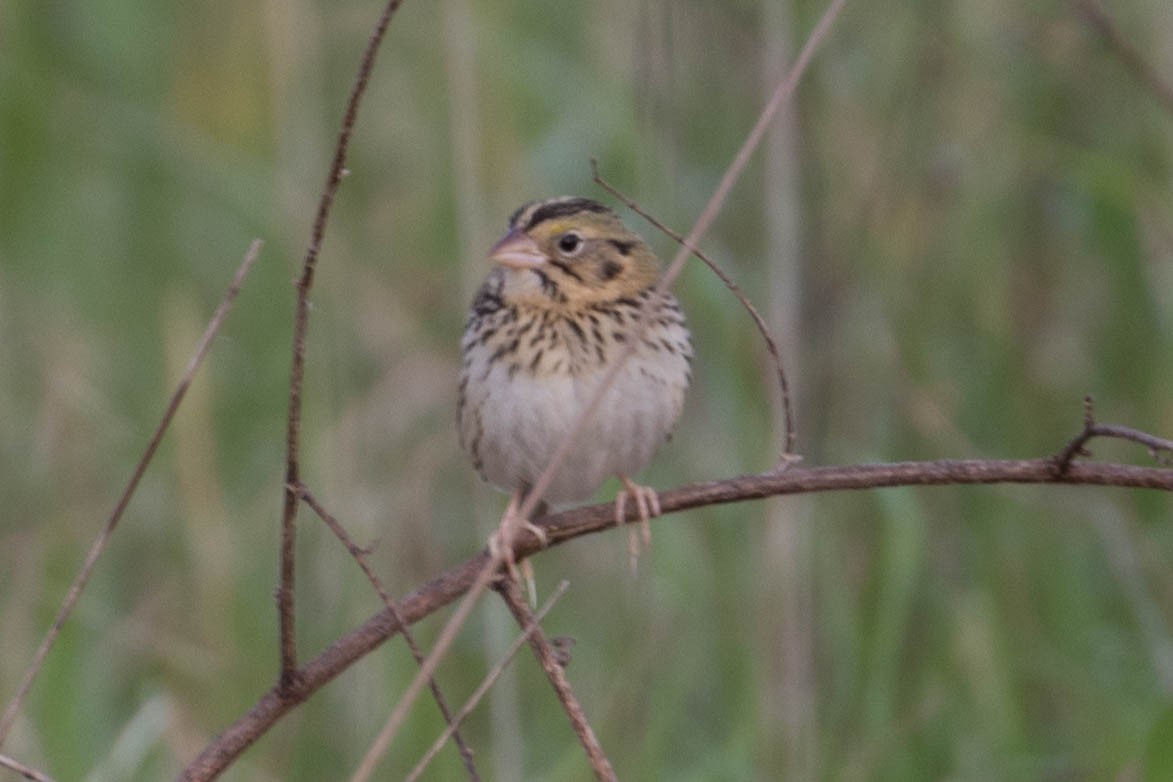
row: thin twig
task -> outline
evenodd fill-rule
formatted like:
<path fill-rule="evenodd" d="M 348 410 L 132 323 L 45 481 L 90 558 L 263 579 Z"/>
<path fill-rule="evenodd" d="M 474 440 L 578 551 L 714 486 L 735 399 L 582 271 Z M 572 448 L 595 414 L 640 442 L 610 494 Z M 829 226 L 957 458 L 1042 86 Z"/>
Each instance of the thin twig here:
<path fill-rule="evenodd" d="M 790 97 L 818 47 L 826 37 L 844 5 L 846 0 L 831 0 L 790 69 L 778 83 L 770 99 L 732 161 L 706 205 L 641 311 L 636 338 L 628 340 L 625 347 L 599 383 L 584 408 L 537 480 L 518 511 L 523 518 L 529 518 L 551 483 L 555 474 L 597 410 L 601 401 L 641 341 L 639 337 L 649 325 L 650 307 L 659 301 L 679 275 L 691 251 L 711 225 L 782 105 Z"/>
<path fill-rule="evenodd" d="M 245 278 L 259 255 L 262 244 L 261 239 L 255 239 L 251 244 L 235 274 L 233 280 L 208 324 L 162 416 L 105 526 L 95 539 L 79 571 L 70 587 L 54 621 L 37 650 L 15 694 L 0 718 L 0 746 L 4 742 L 14 723 L 17 715 L 61 630 L 85 588 L 99 559 L 120 521 L 159 445 L 186 394 L 195 375 L 236 298 Z"/>
<path fill-rule="evenodd" d="M 359 767 L 351 777 L 351 782 L 364 782 L 370 779 L 379 760 L 385 752 L 400 727 L 426 680 L 430 678 L 467 620 L 477 601 L 494 579 L 503 562 L 500 556 L 490 556 L 486 555 L 462 602 L 442 630 L 432 650 L 421 664 L 420 669 L 399 700 L 381 731 L 368 749 Z"/>
<path fill-rule="evenodd" d="M 296 487 L 298 494 L 311 508 L 343 544 L 361 569 L 401 629 L 405 642 L 417 664 L 422 665 L 424 658 L 414 637 L 397 606 L 367 561 L 367 552 L 356 544 L 335 517 L 324 508 L 304 483 Z M 458 729 L 445 699 L 434 676 L 429 676 L 427 682 L 439 709 L 457 746 L 470 779 L 479 782 L 480 778 L 475 765 L 471 748 L 467 745 Z"/>
<path fill-rule="evenodd" d="M 320 197 L 311 237 L 296 286 L 297 297 L 293 339 L 287 423 L 286 467 L 280 561 L 280 582 L 277 593 L 280 631 L 280 683 L 285 689 L 295 688 L 297 663 L 294 599 L 296 518 L 299 501 L 293 487 L 300 486 L 300 442 L 301 402 L 309 312 L 309 299 L 320 249 L 335 195 L 346 172 L 345 165 L 350 138 L 356 121 L 359 107 L 373 68 L 376 55 L 393 15 L 403 0 L 389 0 L 368 40 L 346 108 L 326 185 Z"/>
<path fill-rule="evenodd" d="M 499 580 L 496 588 L 521 628 L 535 627 L 528 640 L 533 650 L 555 691 L 588 758 L 596 777 L 603 782 L 617 782 L 617 777 L 571 687 L 563 666 L 533 614 L 517 581 L 512 578 L 506 577 Z"/>
<path fill-rule="evenodd" d="M 16 772 L 26 779 L 36 782 L 54 782 L 53 778 L 6 755 L 0 754 L 0 765 Z"/>
<path fill-rule="evenodd" d="M 683 236 L 646 211 L 636 202 L 618 190 L 599 174 L 597 160 L 591 157 L 590 164 L 593 181 L 611 194 L 659 230 L 689 250 L 709 267 L 735 296 L 753 320 L 772 358 L 778 379 L 784 422 L 783 446 L 780 463 L 785 465 L 799 460 L 795 453 L 797 436 L 787 378 L 779 349 L 765 321 L 756 308 L 736 283 L 705 253 L 697 247 L 687 247 Z"/>
<path fill-rule="evenodd" d="M 1124 35 L 1099 0 L 1072 0 L 1075 6 L 1095 29 L 1104 43 L 1109 49 L 1133 75 L 1139 81 L 1151 92 L 1167 111 L 1173 114 L 1173 84 L 1164 79 L 1137 48 Z"/>
<path fill-rule="evenodd" d="M 569 581 L 563 580 L 557 587 L 522 633 L 510 645 L 502 658 L 490 671 L 457 713 L 454 719 L 435 741 L 405 779 L 405 782 L 416 782 L 450 737 L 455 735 L 456 728 L 475 708 L 507 668 L 517 653 L 538 627 L 540 623 L 566 591 L 569 585 Z"/>
<path fill-rule="evenodd" d="M 1084 446 L 1094 437 L 1108 437 L 1130 441 L 1146 446 L 1156 462 L 1163 466 L 1169 466 L 1173 457 L 1173 440 L 1162 438 L 1128 427 L 1117 425 L 1097 424 L 1094 418 L 1093 399 L 1090 395 L 1084 397 L 1084 429 L 1067 443 L 1064 447 L 1054 458 L 1054 468 L 1057 475 L 1066 474 L 1076 456 L 1091 456 Z"/>

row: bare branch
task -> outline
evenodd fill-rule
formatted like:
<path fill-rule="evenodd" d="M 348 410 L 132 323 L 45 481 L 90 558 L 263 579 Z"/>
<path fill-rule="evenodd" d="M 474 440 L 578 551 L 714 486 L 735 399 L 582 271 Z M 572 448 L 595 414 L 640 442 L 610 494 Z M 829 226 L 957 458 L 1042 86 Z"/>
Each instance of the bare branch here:
<path fill-rule="evenodd" d="M 951 460 L 813 467 L 742 476 L 660 492 L 661 507 L 665 514 L 692 508 L 783 495 L 902 486 L 932 486 L 1010 483 L 1114 486 L 1173 491 L 1173 469 L 1075 462 L 1061 475 L 1056 474 L 1054 457 L 1024 460 Z M 340 639 L 299 670 L 300 687 L 290 693 L 274 686 L 258 702 L 205 748 L 182 773 L 181 780 L 213 779 L 285 714 L 398 631 L 400 626 L 386 609 Z M 489 583 L 488 575 L 501 566 L 485 550 L 434 578 L 397 602 L 404 622 L 410 625 L 454 602 L 467 593 L 473 597 Z M 562 511 L 538 520 L 552 546 L 616 526 L 613 502 Z M 518 560 L 540 551 L 540 543 L 531 536 L 520 536 L 514 547 Z"/>
<path fill-rule="evenodd" d="M 53 778 L 6 755 L 0 754 L 0 766 L 8 768 L 20 774 L 23 778 L 37 782 L 54 782 Z"/>
<path fill-rule="evenodd" d="M 593 181 L 603 188 L 662 232 L 686 248 L 708 266 L 735 296 L 753 320 L 771 355 L 778 378 L 784 422 L 783 446 L 780 463 L 785 464 L 792 463 L 800 459 L 795 454 L 797 436 L 787 378 L 779 349 L 765 321 L 737 284 L 711 259 L 699 248 L 686 245 L 683 236 L 640 207 L 637 203 L 615 188 L 598 173 L 598 161 L 592 157 L 590 161 Z"/>
<path fill-rule="evenodd" d="M 297 662 L 294 601 L 295 554 L 295 525 L 298 503 L 295 487 L 300 486 L 300 442 L 301 404 L 309 310 L 309 294 L 312 288 L 317 260 L 335 195 L 346 172 L 345 164 L 349 143 L 361 101 L 374 66 L 375 57 L 392 17 L 403 0 L 389 0 L 366 45 L 346 108 L 326 185 L 321 195 L 309 245 L 303 263 L 301 275 L 296 283 L 297 301 L 294 327 L 287 422 L 286 468 L 280 563 L 280 582 L 277 593 L 280 631 L 280 684 L 286 688 L 295 687 Z"/>
<path fill-rule="evenodd" d="M 617 782 L 617 777 L 583 711 L 581 705 L 574 694 L 563 667 L 528 605 L 518 582 L 507 577 L 498 581 L 497 589 L 521 628 L 534 627 L 528 639 L 533 650 L 556 693 L 587 755 L 596 777 L 603 782 Z"/>
<path fill-rule="evenodd" d="M 298 496 L 308 504 L 347 549 L 367 578 L 402 631 L 403 637 L 416 663 L 422 666 L 424 658 L 414 637 L 403 620 L 395 602 L 386 591 L 382 583 L 367 561 L 367 552 L 356 544 L 335 517 L 322 506 L 306 485 L 302 484 L 296 487 Z M 471 748 L 467 745 L 458 729 L 445 699 L 434 677 L 429 675 L 427 682 L 443 718 L 449 727 L 449 733 L 457 745 L 469 778 L 477 782 L 480 778 L 476 769 Z"/>
<path fill-rule="evenodd" d="M 1170 466 L 1173 455 L 1173 441 L 1124 426 L 1097 424 L 1094 419 L 1093 398 L 1089 395 L 1084 398 L 1085 417 L 1084 428 L 1082 432 L 1070 440 L 1054 459 L 1054 469 L 1058 475 L 1066 474 L 1076 456 L 1091 456 L 1084 446 L 1094 437 L 1107 437 L 1126 440 L 1146 446 L 1156 462 L 1163 466 Z"/>
<path fill-rule="evenodd" d="M 163 414 L 104 528 L 93 542 L 80 570 L 72 583 L 53 623 L 36 652 L 15 694 L 0 718 L 0 746 L 10 732 L 19 711 L 61 630 L 89 581 L 95 566 L 121 519 L 159 445 L 187 392 L 215 337 L 233 305 L 245 278 L 259 255 L 263 243 L 258 239 L 252 242 L 234 276 L 233 280 L 208 324 Z"/>
<path fill-rule="evenodd" d="M 437 739 L 405 779 L 405 782 L 415 782 L 442 748 L 455 730 L 479 703 L 507 668 L 510 662 L 560 598 L 566 591 L 569 585 L 569 581 L 563 580 L 518 637 L 511 644 L 500 661 L 492 669 L 457 713 L 455 719 Z"/>

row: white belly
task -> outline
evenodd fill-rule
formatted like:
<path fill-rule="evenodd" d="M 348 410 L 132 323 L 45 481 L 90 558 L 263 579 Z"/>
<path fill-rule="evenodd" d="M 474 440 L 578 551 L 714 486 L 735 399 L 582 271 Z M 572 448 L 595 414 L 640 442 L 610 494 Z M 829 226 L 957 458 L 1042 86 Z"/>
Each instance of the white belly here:
<path fill-rule="evenodd" d="M 638 353 L 629 360 L 574 443 L 543 498 L 555 505 L 588 498 L 609 476 L 631 476 L 642 470 L 671 430 L 680 413 L 688 375 L 688 362 L 684 356 L 656 353 L 648 359 Z M 478 447 L 483 477 L 509 492 L 535 483 L 587 404 L 606 371 L 576 377 L 560 374 L 531 375 L 520 371 L 511 378 L 505 366 L 495 366 L 485 374 L 485 366 L 472 366 L 466 392 L 472 407 L 479 408 L 480 442 Z"/>

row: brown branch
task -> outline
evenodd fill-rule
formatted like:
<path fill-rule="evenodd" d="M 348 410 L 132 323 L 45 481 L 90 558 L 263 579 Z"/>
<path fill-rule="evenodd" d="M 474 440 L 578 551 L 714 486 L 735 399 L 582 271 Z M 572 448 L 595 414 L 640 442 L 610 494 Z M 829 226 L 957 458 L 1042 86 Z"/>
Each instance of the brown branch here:
<path fill-rule="evenodd" d="M 26 779 L 35 782 L 54 782 L 53 778 L 6 755 L 0 754 L 0 767 L 4 767 L 16 772 Z"/>
<path fill-rule="evenodd" d="M 637 202 L 623 194 L 603 178 L 598 171 L 598 161 L 591 157 L 590 164 L 593 181 L 634 211 L 659 230 L 686 248 L 708 266 L 735 296 L 753 320 L 771 355 L 778 379 L 784 422 L 783 445 L 780 464 L 789 464 L 799 460 L 795 453 L 797 435 L 788 383 L 780 351 L 763 317 L 737 284 L 711 259 L 699 248 L 686 245 L 683 236 L 640 207 Z"/>
<path fill-rule="evenodd" d="M 280 582 L 277 593 L 280 633 L 280 686 L 287 689 L 296 686 L 297 661 L 294 601 L 295 556 L 295 523 L 299 503 L 295 488 L 300 485 L 300 439 L 301 405 L 309 311 L 309 299 L 320 249 L 335 195 L 346 172 L 345 163 L 350 139 L 363 95 L 373 69 L 376 54 L 392 17 L 403 0 L 388 0 L 365 48 L 346 108 L 326 185 L 320 197 L 311 237 L 296 286 L 297 297 L 293 339 L 287 422 L 286 468 L 280 559 Z"/>
<path fill-rule="evenodd" d="M 415 782 L 442 748 L 450 736 L 454 735 L 455 730 L 479 703 L 504 672 L 513 658 L 568 588 L 570 583 L 563 579 L 554 591 L 523 631 L 508 648 L 502 658 L 490 671 L 461 708 L 447 728 L 437 739 L 405 779 L 405 782 Z"/>
<path fill-rule="evenodd" d="M 402 628 L 402 634 L 412 656 L 418 665 L 423 666 L 424 658 L 414 637 L 403 620 L 397 606 L 367 561 L 367 551 L 355 544 L 349 535 L 336 518 L 321 505 L 306 485 L 302 484 L 296 487 L 297 495 L 307 503 L 347 549 L 376 591 L 398 626 Z M 439 709 L 457 746 L 470 779 L 479 782 L 480 777 L 476 769 L 472 751 L 460 733 L 445 699 L 434 677 L 429 675 L 427 682 Z"/>
<path fill-rule="evenodd" d="M 1141 84 L 1147 88 L 1169 113 L 1173 115 L 1173 85 L 1166 81 L 1137 48 L 1124 35 L 1099 0 L 1073 0 L 1073 4 L 1095 30 L 1109 50 L 1113 53 Z"/>
<path fill-rule="evenodd" d="M 1093 398 L 1085 395 L 1084 402 L 1085 414 L 1084 429 L 1067 443 L 1064 447 L 1054 458 L 1054 469 L 1058 475 L 1066 474 L 1076 456 L 1092 456 L 1085 448 L 1086 443 L 1096 437 L 1107 437 L 1126 440 L 1143 445 L 1148 448 L 1152 457 L 1162 466 L 1170 466 L 1173 455 L 1173 440 L 1162 438 L 1126 426 L 1097 424 L 1094 418 Z"/>
<path fill-rule="evenodd" d="M 520 627 L 534 627 L 529 636 L 529 643 L 554 689 L 589 760 L 596 777 L 603 782 L 617 782 L 617 777 L 612 766 L 588 721 L 582 708 L 571 687 L 562 663 L 550 644 L 528 604 L 517 581 L 512 578 L 506 577 L 499 580 L 496 587 Z"/>
<path fill-rule="evenodd" d="M 1075 462 L 1061 475 L 1056 475 L 1054 457 L 1023 460 L 952 460 L 815 467 L 736 477 L 659 493 L 664 514 L 692 508 L 783 495 L 902 486 L 932 486 L 1012 483 L 1113 486 L 1173 491 L 1173 469 Z M 400 626 L 386 609 L 348 633 L 299 670 L 299 686 L 291 692 L 276 686 L 261 696 L 255 705 L 208 745 L 181 774 L 182 780 L 208 780 L 216 777 L 284 715 L 398 631 Z M 405 624 L 413 624 L 450 604 L 469 591 L 492 563 L 487 552 L 483 551 L 434 578 L 397 602 Z M 613 502 L 564 511 L 538 519 L 553 546 L 616 526 Z M 515 556 L 519 559 L 535 554 L 541 546 L 529 535 L 516 540 Z M 623 521 L 634 520 L 635 509 Z"/>
<path fill-rule="evenodd" d="M 71 585 L 54 621 L 37 650 L 16 692 L 0 718 L 0 746 L 10 732 L 19 711 L 61 630 L 85 588 L 99 559 L 121 519 L 188 390 L 214 339 L 233 305 L 245 278 L 259 255 L 263 243 L 258 239 L 252 242 L 234 276 L 233 280 L 208 324 L 163 414 L 105 526 L 93 542 L 80 570 Z"/>

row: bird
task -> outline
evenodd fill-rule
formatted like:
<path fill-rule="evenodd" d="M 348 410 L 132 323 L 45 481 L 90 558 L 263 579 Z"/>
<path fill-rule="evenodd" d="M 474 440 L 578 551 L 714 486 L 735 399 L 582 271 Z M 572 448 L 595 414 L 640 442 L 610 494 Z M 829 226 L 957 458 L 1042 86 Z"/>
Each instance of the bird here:
<path fill-rule="evenodd" d="M 643 470 L 679 420 L 690 381 L 693 352 L 690 333 L 679 303 L 670 292 L 657 290 L 662 265 L 650 246 L 606 205 L 586 197 L 564 196 L 525 203 L 511 215 L 505 235 L 487 253 L 493 267 L 473 298 L 461 345 L 462 358 L 458 394 L 459 441 L 482 478 L 512 495 L 500 526 L 489 541 L 491 552 L 499 553 L 515 576 L 511 543 L 526 528 L 545 546 L 546 535 L 517 511 L 609 371 L 630 347 L 631 353 L 540 499 L 556 506 L 587 499 L 611 476 L 623 484 L 615 499 L 615 524 L 623 524 L 628 501 L 634 502 L 640 522 L 640 538 L 631 526 L 628 545 L 633 571 L 641 549 L 651 545 L 649 519 L 662 511 L 656 490 L 635 483 L 632 476 Z"/>

